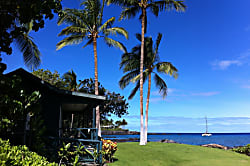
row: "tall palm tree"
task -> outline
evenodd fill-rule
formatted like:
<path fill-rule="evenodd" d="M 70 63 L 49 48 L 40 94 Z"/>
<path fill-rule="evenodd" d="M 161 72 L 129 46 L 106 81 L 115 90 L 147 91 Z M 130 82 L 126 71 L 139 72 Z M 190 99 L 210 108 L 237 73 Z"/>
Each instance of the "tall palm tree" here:
<path fill-rule="evenodd" d="M 152 13 L 157 17 L 160 11 L 164 11 L 167 9 L 175 9 L 178 11 L 184 11 L 186 7 L 183 3 L 183 1 L 167 0 L 158 0 L 160 1 L 154 0 L 108 0 L 108 4 L 112 4 L 111 3 L 119 5 L 123 7 L 125 7 L 124 8 L 120 15 L 120 20 L 123 19 L 128 19 L 132 17 L 133 17 L 140 12 L 141 12 L 140 16 L 141 22 L 141 46 L 140 67 L 140 104 L 141 122 L 140 143 L 140 145 L 144 145 L 145 139 L 144 141 L 143 130 L 143 68 L 144 50 L 143 52 L 144 44 L 144 36 L 146 32 L 147 28 L 147 9 L 151 10 Z"/>
<path fill-rule="evenodd" d="M 63 75 L 62 79 L 63 78 L 66 83 L 67 83 L 70 90 L 73 91 L 77 91 L 77 76 L 73 70 L 67 72 Z"/>
<path fill-rule="evenodd" d="M 120 27 L 113 27 L 114 22 L 116 18 L 113 17 L 109 19 L 104 23 L 102 23 L 103 9 L 105 0 L 101 5 L 100 0 L 86 0 L 81 4 L 84 8 L 83 10 L 73 9 L 65 9 L 60 17 L 58 21 L 58 25 L 61 25 L 63 22 L 70 25 L 64 29 L 60 32 L 58 36 L 66 35 L 69 36 L 60 41 L 57 45 L 57 51 L 67 45 L 78 44 L 82 42 L 83 40 L 87 40 L 86 44 L 83 47 L 93 44 L 94 55 L 95 71 L 95 95 L 98 95 L 98 76 L 97 53 L 97 39 L 102 37 L 108 46 L 113 46 L 117 47 L 126 52 L 126 49 L 122 43 L 108 37 L 111 35 L 115 35 L 119 34 L 128 38 L 128 34 L 126 30 Z M 96 109 L 96 124 L 99 129 L 98 135 L 101 136 L 100 125 L 100 119 L 99 106 Z"/>
<path fill-rule="evenodd" d="M 155 45 L 153 45 L 153 41 L 151 37 L 146 37 L 145 40 L 145 44 L 144 51 L 145 55 L 144 62 L 144 77 L 143 81 L 145 82 L 148 78 L 148 89 L 146 105 L 145 132 L 144 130 L 145 136 L 145 145 L 147 142 L 148 120 L 148 115 L 149 105 L 151 86 L 151 77 L 153 73 L 156 87 L 159 89 L 159 93 L 162 94 L 163 98 L 166 97 L 167 93 L 167 84 L 156 72 L 165 74 L 175 77 L 173 78 L 177 78 L 178 74 L 177 75 L 178 70 L 169 62 L 161 62 L 158 53 L 159 45 L 161 41 L 162 35 L 163 34 L 159 33 L 156 41 Z M 122 59 L 120 66 L 126 74 L 123 76 L 119 82 L 121 88 L 125 88 L 130 82 L 134 82 L 138 81 L 135 87 L 132 91 L 128 99 L 132 99 L 138 90 L 140 85 L 139 78 L 140 80 L 140 73 L 139 69 L 140 63 L 139 59 L 141 50 L 141 45 L 138 45 L 132 49 L 132 52 L 123 54 Z M 137 34 L 137 39 L 141 41 L 141 35 Z"/>
<path fill-rule="evenodd" d="M 32 22 L 22 25 L 23 29 L 27 29 L 28 31 L 21 30 L 20 32 L 15 39 L 15 43 L 19 49 L 23 54 L 24 61 L 25 65 L 31 69 L 32 70 L 36 69 L 40 64 L 41 63 L 41 59 L 40 58 L 41 54 L 37 46 L 34 42 L 32 37 L 29 34 L 32 29 L 33 22 Z"/>

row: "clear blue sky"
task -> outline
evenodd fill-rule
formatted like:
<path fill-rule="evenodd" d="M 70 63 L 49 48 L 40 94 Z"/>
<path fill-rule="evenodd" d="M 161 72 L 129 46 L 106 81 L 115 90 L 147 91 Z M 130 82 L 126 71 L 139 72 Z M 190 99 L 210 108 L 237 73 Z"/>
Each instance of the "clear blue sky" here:
<path fill-rule="evenodd" d="M 190 0 L 185 3 L 188 7 L 186 13 L 167 12 L 161 13 L 158 18 L 150 14 L 148 16 L 148 31 L 147 36 L 151 36 L 155 39 L 159 31 L 163 34 L 163 39 L 159 48 L 161 60 L 172 62 L 179 70 L 179 78 L 176 80 L 167 76 L 162 76 L 167 82 L 169 89 L 167 98 L 163 100 L 158 94 L 156 89 L 153 84 L 149 114 L 150 118 L 149 123 L 149 131 L 154 132 L 204 132 L 205 128 L 204 123 L 205 123 L 204 116 L 208 117 L 210 132 L 250 132 L 250 14 L 250 0 L 244 0 L 237 1 L 229 0 L 209 0 L 205 1 L 197 0 Z M 40 68 L 48 69 L 52 71 L 56 70 L 62 74 L 72 69 L 77 73 L 79 79 L 94 77 L 94 60 L 92 47 L 82 48 L 83 44 L 76 46 L 68 46 L 59 51 L 56 51 L 56 44 L 63 38 L 56 35 L 66 26 L 56 26 L 57 16 L 51 21 L 47 21 L 45 27 L 37 33 L 31 33 L 39 48 L 42 53 L 42 64 Z M 115 48 L 109 48 L 99 39 L 98 46 L 98 60 L 99 80 L 104 87 L 112 91 L 119 92 L 127 98 L 133 86 L 133 85 L 121 90 L 118 85 L 119 80 L 123 74 L 119 69 L 122 52 Z M 118 26 L 126 28 L 129 33 L 129 40 L 126 40 L 121 37 L 116 38 L 124 43 L 129 52 L 133 46 L 139 44 L 135 37 L 134 33 L 140 33 L 140 23 L 137 15 L 137 18 L 114 23 Z M 133 100 L 129 101 L 129 115 L 124 118 L 129 122 L 128 128 L 135 130 L 139 130 L 139 94 L 137 94 Z M 7 73 L 20 67 L 25 68 L 21 54 L 15 47 L 11 56 L 4 55 L 3 60 L 8 66 Z M 114 6 L 105 7 L 104 16 L 104 21 L 113 16 L 118 19 L 121 8 Z M 63 0 L 63 7 L 70 7 L 78 8 L 80 0 Z M 146 90 L 144 95 L 146 98 Z"/>

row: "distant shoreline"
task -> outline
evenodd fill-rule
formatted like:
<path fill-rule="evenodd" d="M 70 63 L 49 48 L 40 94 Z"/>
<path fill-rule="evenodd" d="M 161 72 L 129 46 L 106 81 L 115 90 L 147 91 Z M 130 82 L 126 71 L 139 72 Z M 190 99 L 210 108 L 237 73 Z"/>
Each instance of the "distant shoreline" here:
<path fill-rule="evenodd" d="M 140 132 L 134 131 L 125 130 L 117 131 L 107 130 L 103 130 L 102 133 L 102 135 L 140 135 Z M 149 132 L 148 135 L 169 135 L 173 134 L 177 135 L 175 134 L 179 135 L 178 134 L 182 135 L 189 134 L 204 134 L 202 133 L 163 133 L 153 132 Z M 230 135 L 246 134 L 250 134 L 250 132 L 248 133 L 216 133 L 210 132 L 213 134 L 217 135 L 221 134 L 225 135 L 229 134 Z"/>

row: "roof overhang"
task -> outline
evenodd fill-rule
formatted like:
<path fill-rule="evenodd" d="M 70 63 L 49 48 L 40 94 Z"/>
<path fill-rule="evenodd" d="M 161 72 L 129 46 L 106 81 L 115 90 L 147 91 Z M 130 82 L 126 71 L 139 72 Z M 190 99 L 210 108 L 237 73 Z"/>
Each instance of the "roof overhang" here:
<path fill-rule="evenodd" d="M 36 82 L 42 86 L 44 86 L 50 90 L 51 90 L 59 94 L 70 95 L 80 97 L 92 99 L 99 100 L 106 100 L 106 97 L 104 96 L 97 95 L 91 94 L 80 92 L 71 91 L 60 89 L 50 84 L 36 76 L 31 73 L 30 73 L 22 68 L 20 68 L 18 69 L 13 71 L 6 74 L 8 76 L 16 75 L 27 78 L 28 79 Z"/>

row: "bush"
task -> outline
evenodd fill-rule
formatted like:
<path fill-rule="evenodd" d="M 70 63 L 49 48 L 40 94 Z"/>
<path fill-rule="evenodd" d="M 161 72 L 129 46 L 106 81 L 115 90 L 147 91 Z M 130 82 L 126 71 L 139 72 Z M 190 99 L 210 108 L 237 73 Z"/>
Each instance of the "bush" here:
<path fill-rule="evenodd" d="M 24 166 L 28 166 L 26 165 L 33 166 L 56 166 L 59 164 L 48 162 L 45 157 L 40 156 L 34 152 L 29 151 L 29 150 L 25 145 L 13 146 L 10 145 L 9 141 L 2 140 L 0 137 L 0 165 L 5 165 Z"/>
<path fill-rule="evenodd" d="M 110 141 L 112 140 L 106 140 L 102 139 L 102 143 L 103 143 L 102 147 L 102 151 L 103 157 L 106 161 L 112 162 L 114 153 L 117 151 L 117 143 L 115 142 Z"/>
<path fill-rule="evenodd" d="M 88 152 L 85 150 L 83 145 L 81 145 L 81 144 L 77 146 L 72 144 L 73 143 L 66 143 L 68 144 L 63 143 L 63 147 L 60 148 L 58 152 L 58 154 L 60 158 L 59 166 L 63 164 L 76 166 L 80 165 L 79 162 L 79 158 Z"/>
<path fill-rule="evenodd" d="M 248 145 L 236 148 L 232 149 L 234 151 L 240 153 L 245 154 L 249 156 L 250 156 L 250 144 L 248 144 Z"/>

